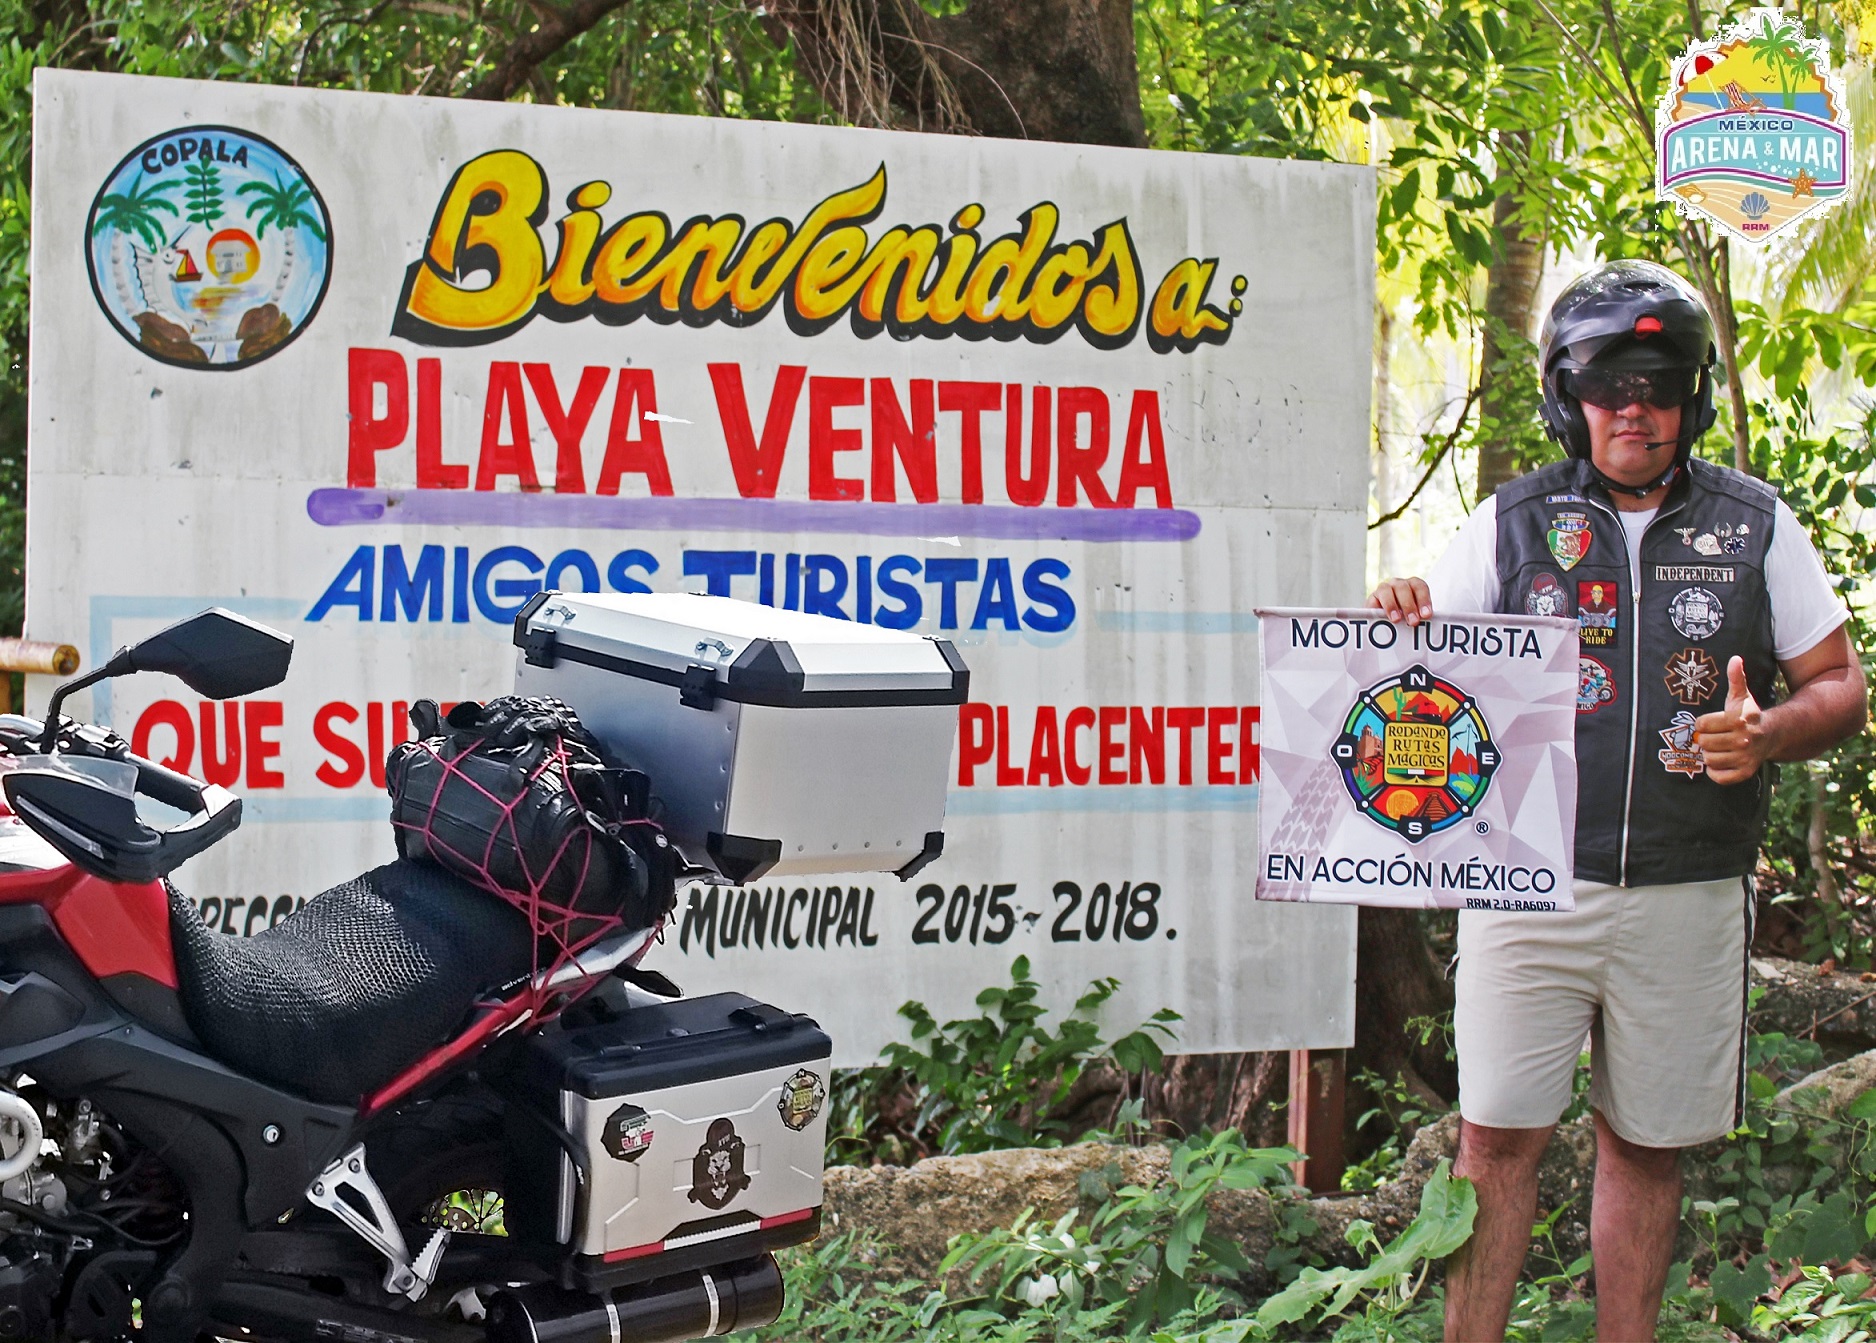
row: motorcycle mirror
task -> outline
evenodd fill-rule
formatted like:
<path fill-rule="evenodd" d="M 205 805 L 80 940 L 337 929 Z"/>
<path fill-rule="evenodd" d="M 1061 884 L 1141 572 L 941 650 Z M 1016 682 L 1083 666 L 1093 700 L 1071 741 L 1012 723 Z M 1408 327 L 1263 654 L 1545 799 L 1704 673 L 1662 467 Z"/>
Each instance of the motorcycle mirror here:
<path fill-rule="evenodd" d="M 39 750 L 49 755 L 55 745 L 62 704 L 69 695 L 96 682 L 141 671 L 158 671 L 175 675 L 197 693 L 216 700 L 255 693 L 281 683 L 288 671 L 294 645 L 292 638 L 221 608 L 212 608 L 178 622 L 133 645 L 118 650 L 104 665 L 57 688 L 49 706 Z"/>
<path fill-rule="evenodd" d="M 219 700 L 258 692 L 280 683 L 287 674 L 294 646 L 292 638 L 221 608 L 212 608 L 172 625 L 126 649 L 130 671 L 157 671 L 175 675 L 197 693 Z"/>

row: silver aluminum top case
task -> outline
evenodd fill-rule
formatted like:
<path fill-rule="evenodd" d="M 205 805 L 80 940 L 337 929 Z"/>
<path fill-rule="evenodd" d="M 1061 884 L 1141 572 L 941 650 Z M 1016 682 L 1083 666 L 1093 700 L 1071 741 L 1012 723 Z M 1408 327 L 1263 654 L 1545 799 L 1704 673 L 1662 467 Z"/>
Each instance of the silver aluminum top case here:
<path fill-rule="evenodd" d="M 517 694 L 554 696 L 568 703 L 612 755 L 649 776 L 666 833 L 688 860 L 738 884 L 773 875 L 892 871 L 907 878 L 942 852 L 944 807 L 957 707 L 968 697 L 969 671 L 950 642 L 726 598 L 684 594 L 547 593 L 534 597 L 516 617 Z"/>

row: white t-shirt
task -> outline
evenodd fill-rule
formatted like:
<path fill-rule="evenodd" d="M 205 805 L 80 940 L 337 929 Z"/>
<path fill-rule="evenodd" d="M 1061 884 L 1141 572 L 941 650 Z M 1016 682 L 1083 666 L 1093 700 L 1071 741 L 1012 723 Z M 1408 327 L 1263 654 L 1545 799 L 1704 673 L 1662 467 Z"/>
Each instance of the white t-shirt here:
<path fill-rule="evenodd" d="M 1784 662 L 1809 651 L 1850 618 L 1846 605 L 1832 585 L 1815 550 L 1789 506 L 1782 499 L 1776 501 L 1772 540 L 1765 562 L 1765 578 L 1771 607 L 1774 657 Z M 1462 526 L 1427 578 L 1435 613 L 1490 613 L 1496 606 L 1500 588 L 1496 562 L 1496 496 L 1483 500 Z M 1632 582 L 1639 583 L 1641 537 L 1657 510 L 1619 512 L 1626 536 Z"/>

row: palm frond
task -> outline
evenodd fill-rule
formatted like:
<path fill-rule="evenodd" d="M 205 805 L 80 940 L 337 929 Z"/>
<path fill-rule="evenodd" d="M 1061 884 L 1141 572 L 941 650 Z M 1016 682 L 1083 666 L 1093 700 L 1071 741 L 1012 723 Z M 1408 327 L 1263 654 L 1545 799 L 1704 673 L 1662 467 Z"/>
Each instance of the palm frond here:
<path fill-rule="evenodd" d="M 1853 300 L 1876 271 L 1876 71 L 1861 63 L 1852 66 L 1847 88 L 1856 163 L 1852 172 L 1852 187 L 1844 202 L 1811 226 L 1802 247 L 1776 277 L 1771 289 L 1784 295 L 1786 302 L 1804 301 L 1821 310 L 1840 311 Z"/>

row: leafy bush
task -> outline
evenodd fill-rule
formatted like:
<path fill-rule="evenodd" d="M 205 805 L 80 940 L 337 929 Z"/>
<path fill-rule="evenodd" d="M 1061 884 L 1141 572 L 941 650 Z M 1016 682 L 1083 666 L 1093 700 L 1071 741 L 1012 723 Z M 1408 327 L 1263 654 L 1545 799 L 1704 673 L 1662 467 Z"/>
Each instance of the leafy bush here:
<path fill-rule="evenodd" d="M 1316 1317 L 1325 1320 L 1344 1314 L 1359 1302 L 1365 1305 L 1366 1322 L 1389 1334 L 1388 1324 L 1417 1305 L 1433 1261 L 1451 1254 L 1470 1238 L 1477 1209 L 1476 1196 L 1468 1179 L 1451 1177 L 1450 1162 L 1442 1160 L 1425 1186 L 1418 1216 L 1399 1236 L 1383 1248 L 1370 1222 L 1352 1221 L 1346 1233 L 1350 1244 L 1372 1256 L 1361 1268 L 1304 1269 L 1288 1287 L 1262 1304 L 1255 1317 L 1258 1326 L 1266 1330 Z"/>
<path fill-rule="evenodd" d="M 1469 1232 L 1475 1207 L 1471 1186 L 1440 1167 L 1413 1223 L 1384 1249 L 1365 1223 L 1351 1227 L 1351 1241 L 1372 1255 L 1361 1269 L 1304 1270 L 1289 1289 L 1252 1313 L 1231 1282 L 1249 1267 L 1237 1246 L 1208 1230 L 1206 1199 L 1220 1189 L 1264 1188 L 1294 1211 L 1303 1197 L 1289 1179 L 1293 1150 L 1249 1148 L 1235 1131 L 1185 1140 L 1173 1148 L 1168 1180 L 1152 1189 L 1118 1184 L 1118 1170 L 1084 1182 L 1083 1193 L 1096 1205 L 1089 1216 L 1072 1213 L 1044 1228 L 1026 1213 L 1010 1228 L 955 1239 L 943 1267 L 946 1280 L 967 1290 L 953 1296 L 943 1285 L 914 1284 L 882 1272 L 892 1251 L 868 1236 L 850 1234 L 784 1254 L 789 1305 L 769 1328 L 737 1336 L 745 1343 L 1076 1343 L 1256 1343 L 1282 1337 L 1322 1337 L 1322 1329 L 1359 1305 L 1362 1311 L 1340 1322 L 1336 1338 L 1437 1337 L 1438 1295 L 1418 1299 L 1436 1257 L 1450 1252 Z M 1282 1216 L 1279 1233 L 1293 1242 L 1314 1227 Z M 1407 1334 L 1395 1327 L 1415 1304 L 1417 1327 Z"/>
<path fill-rule="evenodd" d="M 1095 1311 L 1124 1324 L 1129 1336 L 1151 1325 L 1169 1323 L 1199 1308 L 1202 1284 L 1243 1274 L 1251 1267 L 1236 1244 L 1209 1231 L 1207 1199 L 1219 1189 L 1294 1188 L 1289 1166 L 1300 1154 L 1289 1148 L 1250 1149 L 1234 1130 L 1188 1139 L 1172 1147 L 1169 1182 L 1152 1188 L 1113 1185 L 1121 1175 L 1117 1168 L 1082 1183 L 1084 1195 L 1094 1195 L 1101 1205 L 1078 1236 L 1074 1210 L 1043 1231 L 1024 1214 L 1013 1227 L 976 1238 L 960 1238 L 943 1265 L 944 1272 L 959 1271 L 973 1286 L 992 1280 L 988 1298 L 997 1308 L 1054 1306 L 1072 1312 Z M 1239 1305 L 1235 1292 L 1217 1290 L 1215 1306 Z"/>
<path fill-rule="evenodd" d="M 982 1015 L 939 1024 L 923 1003 L 907 1002 L 898 1011 L 910 1024 L 911 1043 L 888 1045 L 885 1066 L 837 1075 L 829 1127 L 829 1161 L 880 1160 L 902 1165 L 933 1154 L 971 1153 L 1019 1146 L 1052 1147 L 1082 1138 L 1088 1130 L 1063 1115 L 1064 1105 L 1089 1070 L 1106 1065 L 1128 1074 L 1159 1068 L 1179 1014 L 1164 1008 L 1137 1029 L 1106 1043 L 1095 1015 L 1120 986 L 1112 977 L 1094 981 L 1054 1032 L 1048 1028 L 1028 957 L 1018 957 L 1011 967 L 1011 986 L 986 988 L 975 1000 Z"/>

